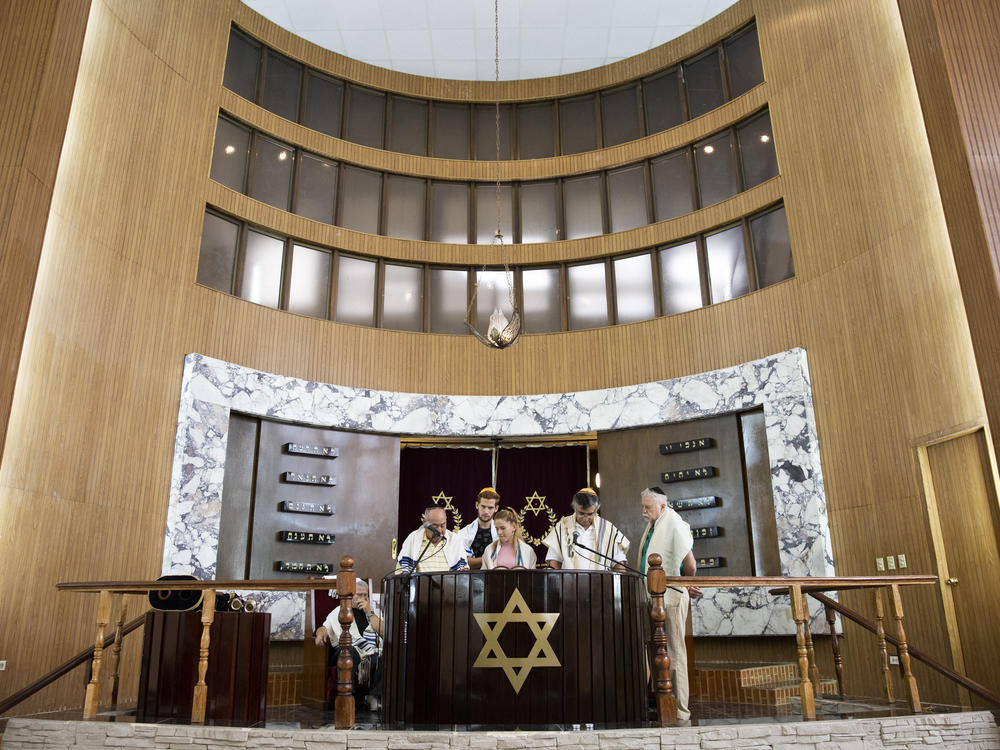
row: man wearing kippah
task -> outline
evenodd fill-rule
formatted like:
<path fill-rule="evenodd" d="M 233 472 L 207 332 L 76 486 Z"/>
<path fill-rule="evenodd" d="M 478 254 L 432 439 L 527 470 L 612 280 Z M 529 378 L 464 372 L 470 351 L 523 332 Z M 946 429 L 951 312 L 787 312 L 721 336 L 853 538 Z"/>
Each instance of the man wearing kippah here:
<path fill-rule="evenodd" d="M 458 533 L 466 549 L 466 553 L 470 569 L 479 569 L 482 564 L 482 554 L 486 547 L 498 538 L 493 519 L 499 506 L 500 496 L 493 487 L 485 487 L 478 494 L 476 502 L 477 519 L 461 529 Z"/>
<path fill-rule="evenodd" d="M 597 515 L 600 505 L 596 491 L 590 488 L 584 488 L 575 494 L 572 500 L 573 514 L 560 519 L 542 542 L 548 547 L 546 562 L 552 569 L 605 570 L 625 571 L 623 566 L 629 546 L 629 540 L 610 522 Z"/>

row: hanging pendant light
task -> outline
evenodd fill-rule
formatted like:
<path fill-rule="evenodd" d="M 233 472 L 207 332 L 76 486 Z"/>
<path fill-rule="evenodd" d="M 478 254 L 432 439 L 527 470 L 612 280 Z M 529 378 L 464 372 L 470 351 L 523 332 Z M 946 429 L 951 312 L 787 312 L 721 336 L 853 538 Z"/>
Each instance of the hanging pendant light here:
<path fill-rule="evenodd" d="M 478 277 L 473 287 L 473 292 L 466 318 L 467 327 L 483 343 L 492 348 L 502 349 L 512 345 L 518 340 L 521 332 L 521 322 L 514 289 L 513 275 L 507 263 L 505 242 L 501 229 L 500 101 L 499 74 L 500 69 L 499 46 L 499 0 L 494 0 L 495 44 L 495 137 L 497 174 L 495 203 L 496 211 L 496 230 L 492 246 L 497 252 L 502 265 L 506 284 L 506 308 L 510 310 L 510 319 L 502 310 L 501 290 L 495 290 L 494 306 L 485 334 L 478 330 L 475 323 L 478 311 L 477 304 L 479 289 Z M 487 272 L 487 266 L 484 261 L 483 272 Z"/>

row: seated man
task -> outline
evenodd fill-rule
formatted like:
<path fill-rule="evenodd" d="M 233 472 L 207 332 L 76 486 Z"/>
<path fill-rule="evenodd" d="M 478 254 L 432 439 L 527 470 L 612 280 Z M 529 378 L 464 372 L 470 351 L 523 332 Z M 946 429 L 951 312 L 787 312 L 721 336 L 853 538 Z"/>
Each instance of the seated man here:
<path fill-rule="evenodd" d="M 546 561 L 552 569 L 607 570 L 625 571 L 621 563 L 625 561 L 630 542 L 613 524 L 597 515 L 600 505 L 596 492 L 590 488 L 584 488 L 575 494 L 571 502 L 574 513 L 561 519 L 543 540 L 548 550 Z"/>
<path fill-rule="evenodd" d="M 467 568 L 466 549 L 462 539 L 459 535 L 447 530 L 447 516 L 444 509 L 435 505 L 427 507 L 423 514 L 423 525 L 407 536 L 400 549 L 397 559 L 396 573 L 414 573 L 463 570 Z"/>
<path fill-rule="evenodd" d="M 369 710 L 378 711 L 381 701 L 383 668 L 381 654 L 381 638 L 383 634 L 383 622 L 380 615 L 373 609 L 370 601 L 368 583 L 359 577 L 356 581 L 356 592 L 352 602 L 353 621 L 350 626 L 352 666 L 352 681 L 355 687 L 355 699 L 364 699 Z M 331 702 L 336 694 L 336 662 L 340 652 L 339 640 L 341 631 L 339 621 L 340 605 L 331 611 L 322 625 L 315 631 L 315 642 L 318 647 L 328 643 L 333 647 L 329 663 L 334 667 L 332 681 L 328 680 L 326 701 Z"/>

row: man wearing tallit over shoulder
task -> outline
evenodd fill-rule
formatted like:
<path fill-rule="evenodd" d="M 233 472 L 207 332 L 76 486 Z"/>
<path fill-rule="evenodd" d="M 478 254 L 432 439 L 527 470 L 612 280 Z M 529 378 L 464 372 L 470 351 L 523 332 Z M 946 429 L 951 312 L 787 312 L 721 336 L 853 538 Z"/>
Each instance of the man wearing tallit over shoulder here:
<path fill-rule="evenodd" d="M 600 505 L 596 491 L 590 488 L 584 488 L 575 494 L 571 502 L 574 513 L 561 519 L 543 540 L 543 544 L 549 549 L 545 561 L 552 569 L 599 570 L 625 571 L 623 566 L 630 542 L 611 522 L 597 515 Z"/>
<path fill-rule="evenodd" d="M 650 487 L 640 493 L 642 515 L 648 522 L 639 544 L 639 568 L 644 575 L 647 571 L 649 554 L 659 554 L 662 558 L 662 567 L 667 576 L 695 576 L 696 562 L 692 552 L 693 536 L 689 525 L 668 504 L 668 498 L 660 487 Z M 677 705 L 678 721 L 686 722 L 691 719 L 688 704 L 689 693 L 685 629 L 691 597 L 701 597 L 701 590 L 694 586 L 685 588 L 667 587 L 664 597 L 666 612 L 666 649 L 671 661 L 670 674 Z"/>

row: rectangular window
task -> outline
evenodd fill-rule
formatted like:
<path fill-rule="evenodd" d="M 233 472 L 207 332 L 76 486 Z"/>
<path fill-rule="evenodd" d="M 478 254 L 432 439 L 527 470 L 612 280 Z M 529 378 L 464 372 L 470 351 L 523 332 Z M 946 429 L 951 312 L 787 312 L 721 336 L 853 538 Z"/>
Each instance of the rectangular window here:
<path fill-rule="evenodd" d="M 737 127 L 737 136 L 739 140 L 745 185 L 745 189 L 755 186 L 777 175 L 778 171 L 769 112 L 766 111 L 751 120 L 742 124 Z"/>
<path fill-rule="evenodd" d="M 328 318 L 328 312 L 331 266 L 331 253 L 299 245 L 294 245 L 293 250 L 289 296 L 287 308 L 291 312 L 318 318 Z"/>
<path fill-rule="evenodd" d="M 252 102 L 256 101 L 257 80 L 260 60 L 261 48 L 259 44 L 231 28 L 228 47 L 223 84 L 227 89 Z"/>
<path fill-rule="evenodd" d="M 783 205 L 779 208 L 758 216 L 750 220 L 750 228 L 753 245 L 758 284 L 762 288 L 792 277 L 794 273 L 785 209 Z"/>
<path fill-rule="evenodd" d="M 341 81 L 330 79 L 310 71 L 307 75 L 307 84 L 302 123 L 307 127 L 334 137 L 340 137 L 344 86 Z"/>
<path fill-rule="evenodd" d="M 434 120 L 433 139 L 433 155 L 440 158 L 463 159 L 469 159 L 470 125 L 469 109 L 466 105 L 435 102 L 433 109 Z"/>
<path fill-rule="evenodd" d="M 397 152 L 423 156 L 427 153 L 428 108 L 427 102 L 398 96 L 390 96 L 390 113 L 389 146 L 390 150 Z"/>
<path fill-rule="evenodd" d="M 232 295 L 233 275 L 239 231 L 239 224 L 222 218 L 214 214 L 205 212 L 197 276 L 197 283 L 219 290 Z"/>
<path fill-rule="evenodd" d="M 249 195 L 253 198 L 285 211 L 289 210 L 293 166 L 295 158 L 295 149 L 257 133 L 254 139 L 254 159 L 251 189 Z"/>
<path fill-rule="evenodd" d="M 264 84 L 261 100 L 261 106 L 271 112 L 289 120 L 297 122 L 302 72 L 302 65 L 268 49 L 265 70 Z"/>
<path fill-rule="evenodd" d="M 422 331 L 422 294 L 423 282 L 422 269 L 418 267 L 390 264 L 386 263 L 385 270 L 382 324 L 384 328 L 408 331 Z"/>
<path fill-rule="evenodd" d="M 682 68 L 688 103 L 689 117 L 693 119 L 720 106 L 725 102 L 718 51 L 714 50 L 692 62 L 683 64 Z"/>
<path fill-rule="evenodd" d="M 635 84 L 631 84 L 626 87 L 602 93 L 601 98 L 604 135 L 603 147 L 609 147 L 637 139 L 641 136 L 638 103 L 637 105 L 638 90 Z"/>
<path fill-rule="evenodd" d="M 356 86 L 348 85 L 347 114 L 345 128 L 345 139 L 354 143 L 380 149 L 384 147 L 385 93 Z"/>
<path fill-rule="evenodd" d="M 251 230 L 248 231 L 239 296 L 252 302 L 274 308 L 279 307 L 284 244 L 282 240 Z"/>
<path fill-rule="evenodd" d="M 431 185 L 431 240 L 437 242 L 467 244 L 469 231 L 469 190 L 467 184 L 454 182 L 434 181 Z"/>
<path fill-rule="evenodd" d="M 556 184 L 552 181 L 522 183 L 519 190 L 520 196 L 521 242 L 526 244 L 555 241 L 559 239 L 556 212 Z"/>
<path fill-rule="evenodd" d="M 608 171 L 607 177 L 610 217 L 610 232 L 620 232 L 648 224 L 647 206 L 645 186 L 645 169 L 642 163 Z"/>
<path fill-rule="evenodd" d="M 600 175 L 593 174 L 565 179 L 563 185 L 566 227 L 565 239 L 573 239 L 603 234 L 601 187 Z"/>
<path fill-rule="evenodd" d="M 338 259 L 336 308 L 335 319 L 340 322 L 369 326 L 374 326 L 376 262 L 342 255 Z"/>
<path fill-rule="evenodd" d="M 655 159 L 651 162 L 654 197 L 654 213 L 655 221 L 662 221 L 692 212 L 695 208 L 692 187 L 691 158 L 689 149 L 682 149 Z"/>
<path fill-rule="evenodd" d="M 298 185 L 295 202 L 295 214 L 328 224 L 334 224 L 337 174 L 338 164 L 310 154 L 302 154 L 299 167 Z"/>
<path fill-rule="evenodd" d="M 387 183 L 385 213 L 385 231 L 388 236 L 406 239 L 424 240 L 425 208 L 425 180 L 392 174 L 386 174 Z"/>
<path fill-rule="evenodd" d="M 496 148 L 496 117 L 497 113 L 495 105 L 480 104 L 475 106 L 476 129 L 475 140 L 476 144 L 475 157 L 478 160 L 492 161 L 497 159 Z M 512 148 L 512 106 L 508 104 L 501 104 L 499 108 L 500 128 L 500 160 L 511 160 Z"/>
<path fill-rule="evenodd" d="M 249 129 L 220 116 L 217 124 L 210 178 L 239 193 L 244 192 L 251 137 Z"/>
<path fill-rule="evenodd" d="M 568 266 L 568 275 L 569 330 L 575 330 L 599 327 L 608 325 L 607 293 L 605 269 L 605 264 L 602 262 L 582 265 Z"/>
<path fill-rule="evenodd" d="M 492 244 L 497 227 L 497 187 L 495 183 L 476 184 L 476 221 L 477 229 L 476 244 Z M 505 245 L 513 245 L 512 186 L 508 184 L 501 184 L 500 189 L 500 229 Z"/>
<path fill-rule="evenodd" d="M 730 132 L 726 131 L 695 145 L 695 158 L 699 189 L 701 207 L 708 206 L 729 198 L 740 192 L 739 176 L 737 170 Z"/>
<path fill-rule="evenodd" d="M 698 308 L 703 305 L 697 242 L 693 240 L 682 244 L 661 249 L 659 253 L 660 269 L 661 305 L 664 316 L 675 314 Z"/>
<path fill-rule="evenodd" d="M 717 303 L 741 296 L 749 292 L 749 285 L 745 257 L 742 226 L 738 225 L 705 237 L 711 295 L 711 303 Z"/>
<path fill-rule="evenodd" d="M 523 324 L 525 333 L 543 333 L 560 331 L 562 327 L 560 293 L 560 268 L 531 268 L 522 270 Z"/>
<path fill-rule="evenodd" d="M 341 212 L 338 223 L 342 227 L 371 234 L 377 234 L 379 229 L 379 207 L 381 195 L 381 173 L 342 164 L 341 187 Z"/>
<path fill-rule="evenodd" d="M 542 158 L 554 156 L 554 106 L 552 102 L 546 102 L 535 104 L 522 104 L 517 106 L 518 128 L 518 151 L 520 159 Z"/>
<path fill-rule="evenodd" d="M 756 26 L 752 25 L 726 42 L 725 46 L 728 65 L 732 97 L 739 96 L 764 81 L 760 56 L 759 43 Z"/>
<path fill-rule="evenodd" d="M 430 270 L 430 331 L 436 333 L 459 334 L 469 333 L 465 320 L 467 312 L 467 274 L 466 270 L 434 268 Z"/>
<path fill-rule="evenodd" d="M 560 114 L 559 118 L 562 154 L 571 154 L 598 149 L 597 128 L 595 106 L 595 98 L 593 94 L 559 101 Z"/>
<path fill-rule="evenodd" d="M 677 70 L 672 70 L 644 80 L 642 86 L 647 130 L 647 134 L 653 134 L 674 127 L 684 121 Z"/>
<path fill-rule="evenodd" d="M 617 323 L 626 323 L 646 320 L 655 317 L 655 300 L 651 256 L 647 254 L 613 260 L 616 295 Z"/>
<path fill-rule="evenodd" d="M 498 308 L 510 323 L 512 315 L 512 307 L 510 303 L 510 290 L 514 283 L 514 271 L 506 273 L 503 269 L 497 270 L 476 271 L 476 325 L 480 333 L 487 334 L 491 314 Z"/>

